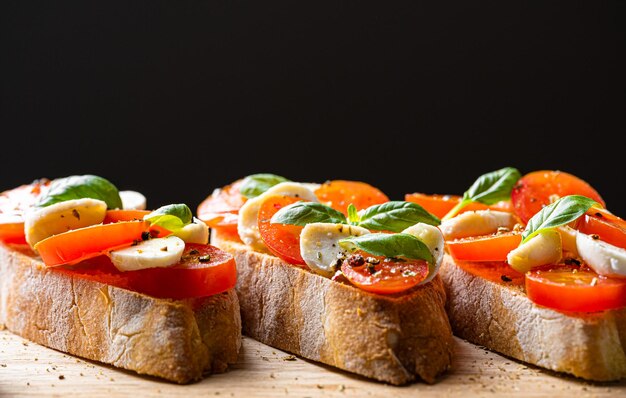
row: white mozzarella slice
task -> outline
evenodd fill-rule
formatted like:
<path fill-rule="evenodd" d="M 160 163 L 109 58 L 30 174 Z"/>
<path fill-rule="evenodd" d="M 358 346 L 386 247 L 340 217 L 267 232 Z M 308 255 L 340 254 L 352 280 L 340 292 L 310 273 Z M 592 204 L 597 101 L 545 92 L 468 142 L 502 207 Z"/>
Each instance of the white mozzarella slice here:
<path fill-rule="evenodd" d="M 146 197 L 142 194 L 138 192 L 134 191 L 130 191 L 120 191 L 119 193 L 122 203 L 123 209 L 128 210 L 146 210 Z"/>
<path fill-rule="evenodd" d="M 477 211 L 468 211 L 460 214 L 450 219 L 443 221 L 439 228 L 443 234 L 446 240 L 450 240 L 454 239 L 491 234 L 497 232 L 499 228 L 504 228 L 513 229 L 517 221 L 515 217 L 512 213 L 490 210 L 479 210 Z"/>
<path fill-rule="evenodd" d="M 239 211 L 238 226 L 238 233 L 242 241 L 256 250 L 266 250 L 258 229 L 258 214 L 261 204 L 268 196 L 275 195 L 284 195 L 303 199 L 304 200 L 318 202 L 317 198 L 313 192 L 304 184 L 289 182 L 283 182 L 272 187 L 262 194 L 246 201 Z"/>
<path fill-rule="evenodd" d="M 595 238 L 589 235 L 579 232 L 576 235 L 576 243 L 580 257 L 592 268 L 600 275 L 612 277 L 626 278 L 626 250 Z"/>
<path fill-rule="evenodd" d="M 110 258 L 117 269 L 121 271 L 132 271 L 150 268 L 168 267 L 179 262 L 182 256 L 185 246 L 185 242 L 181 239 L 175 236 L 170 236 L 163 238 L 156 238 L 140 242 L 134 246 L 109 252 Z"/>
<path fill-rule="evenodd" d="M 340 246 L 338 242 L 342 239 L 352 236 L 358 236 L 370 233 L 367 229 L 361 227 L 342 224 L 324 223 L 310 223 L 305 226 L 302 231 L 300 237 L 300 252 L 302 257 L 311 270 L 323 276 L 330 277 L 337 271 L 343 259 L 347 255 L 347 251 Z"/>
<path fill-rule="evenodd" d="M 434 267 L 430 267 L 430 273 L 425 280 L 419 284 L 424 284 L 430 282 L 436 275 L 441 265 L 444 255 L 444 247 L 445 241 L 442 233 L 437 227 L 423 223 L 417 223 L 401 232 L 414 236 L 424 243 L 429 249 L 435 261 Z"/>
<path fill-rule="evenodd" d="M 104 201 L 88 198 L 78 199 L 65 201 L 41 208 L 37 208 L 27 212 L 24 216 L 26 241 L 33 247 L 40 241 L 48 237 L 71 230 L 85 227 L 101 223 L 104 219 L 106 214 L 107 206 Z"/>
<path fill-rule="evenodd" d="M 507 261 L 510 266 L 519 272 L 525 273 L 534 267 L 550 264 L 555 264 L 559 262 L 562 256 L 562 249 L 561 234 L 557 231 L 553 229 L 549 229 L 539 233 L 528 241 L 510 252 L 507 256 Z"/>
<path fill-rule="evenodd" d="M 177 231 L 174 235 L 180 237 L 183 241 L 187 243 L 208 244 L 209 234 L 209 230 L 207 225 L 203 222 L 197 218 L 193 217 L 192 222 L 184 226 L 181 230 Z"/>

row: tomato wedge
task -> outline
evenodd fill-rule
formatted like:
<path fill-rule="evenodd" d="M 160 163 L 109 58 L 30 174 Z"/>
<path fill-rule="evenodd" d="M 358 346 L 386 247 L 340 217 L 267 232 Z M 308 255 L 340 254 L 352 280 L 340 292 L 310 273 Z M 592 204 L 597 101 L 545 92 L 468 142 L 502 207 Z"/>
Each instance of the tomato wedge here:
<path fill-rule="evenodd" d="M 264 243 L 271 252 L 280 258 L 291 264 L 307 266 L 300 253 L 300 234 L 303 227 L 294 225 L 276 224 L 270 223 L 271 217 L 280 209 L 290 204 L 302 201 L 302 199 L 288 196 L 278 195 L 272 195 L 263 201 L 260 207 L 258 215 L 258 222 L 259 232 Z"/>
<path fill-rule="evenodd" d="M 467 261 L 506 261 L 508 253 L 512 250 L 518 247 L 521 242 L 521 234 L 515 233 L 504 233 L 496 235 L 491 235 L 459 239 L 445 242 L 450 255 L 456 260 Z"/>
<path fill-rule="evenodd" d="M 211 296 L 229 290 L 235 286 L 237 276 L 234 258 L 229 254 L 211 245 L 187 244 L 180 262 L 172 267 L 146 269 L 134 271 L 122 272 L 116 269 L 108 257 L 103 255 L 86 260 L 74 265 L 54 268 L 55 272 L 67 273 L 81 278 L 95 281 L 131 290 L 159 298 L 184 299 Z"/>
<path fill-rule="evenodd" d="M 53 267 L 66 264 L 73 264 L 119 248 L 130 246 L 135 240 L 141 240 L 142 233 L 149 231 L 149 223 L 144 221 L 130 221 L 108 224 L 101 224 L 78 229 L 51 236 L 37 243 L 34 247 L 48 267 Z"/>
<path fill-rule="evenodd" d="M 428 276 L 428 263 L 423 260 L 395 259 L 387 258 L 380 256 L 373 256 L 361 251 L 359 251 L 349 256 L 342 264 L 341 269 L 344 276 L 353 284 L 363 290 L 374 293 L 381 294 L 390 294 L 402 292 L 416 286 Z"/>
<path fill-rule="evenodd" d="M 586 182 L 579 178 L 569 173 L 558 171 L 543 170 L 529 173 L 522 177 L 513 189 L 511 195 L 515 213 L 526 223 L 538 212 L 545 206 L 551 203 L 555 197 L 557 199 L 569 195 L 583 195 L 596 201 L 605 207 L 605 203 L 597 191 Z"/>
<path fill-rule="evenodd" d="M 381 204 L 389 201 L 389 198 L 380 190 L 366 183 L 357 181 L 337 180 L 333 180 L 324 183 L 314 192 L 320 202 L 325 204 L 347 215 L 347 208 L 352 203 L 358 211 L 377 204 Z"/>
<path fill-rule="evenodd" d="M 626 249 L 626 221 L 614 215 L 603 209 L 592 208 L 579 221 L 577 229 L 582 232 L 591 235 L 598 235 L 600 239 L 610 244 Z"/>
<path fill-rule="evenodd" d="M 238 219 L 238 212 L 245 202 L 246 198 L 240 194 L 240 186 L 244 180 L 237 180 L 231 184 L 216 190 L 201 203 L 197 210 L 198 218 L 204 222 L 210 227 L 236 227 Z"/>
<path fill-rule="evenodd" d="M 626 307 L 626 280 L 607 278 L 599 275 L 585 267 L 560 265 L 536 268 L 526 274 L 526 292 L 530 300 L 537 304 L 561 311 L 584 312 L 593 312 Z"/>
<path fill-rule="evenodd" d="M 462 200 L 462 196 L 450 195 L 439 195 L 435 194 L 431 195 L 422 193 L 405 194 L 405 201 L 416 203 L 420 205 L 429 212 L 440 218 L 443 217 Z M 511 201 L 502 201 L 490 206 L 479 203 L 471 203 L 462 209 L 461 209 L 460 213 L 467 211 L 485 210 L 488 209 L 511 212 L 513 211 L 513 207 Z"/>

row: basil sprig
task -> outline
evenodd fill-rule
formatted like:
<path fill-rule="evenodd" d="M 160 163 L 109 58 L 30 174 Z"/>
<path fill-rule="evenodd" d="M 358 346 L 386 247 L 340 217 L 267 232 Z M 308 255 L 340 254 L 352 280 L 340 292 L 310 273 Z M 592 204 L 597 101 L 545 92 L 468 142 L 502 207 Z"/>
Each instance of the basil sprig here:
<path fill-rule="evenodd" d="M 36 205 L 39 207 L 44 207 L 70 200 L 88 198 L 100 200 L 104 201 L 109 209 L 119 209 L 123 208 L 118 189 L 109 181 L 104 178 L 93 175 L 77 175 L 56 179 L 51 183 L 50 188 L 47 193 L 40 198 Z"/>
<path fill-rule="evenodd" d="M 407 228 L 420 222 L 432 225 L 439 225 L 441 221 L 416 203 L 397 201 L 393 201 L 382 204 L 370 206 L 359 215 L 353 205 L 348 206 L 348 218 L 342 213 L 326 205 L 315 202 L 297 202 L 282 208 L 271 218 L 270 223 L 288 224 L 303 226 L 307 224 L 316 222 L 346 224 L 360 226 L 371 230 L 400 232 Z"/>
<path fill-rule="evenodd" d="M 327 223 L 346 224 L 346 218 L 344 214 L 328 206 L 315 202 L 297 202 L 282 208 L 272 216 L 270 222 L 273 223 L 305 226 L 306 224 L 319 222 L 322 223 Z"/>
<path fill-rule="evenodd" d="M 523 244 L 539 233 L 548 229 L 555 228 L 569 223 L 577 219 L 587 212 L 592 206 L 600 206 L 597 202 L 584 196 L 578 195 L 570 195 L 561 198 L 549 205 L 543 208 L 530 219 L 527 224 L 525 229 L 522 234 L 522 240 L 521 244 Z"/>
<path fill-rule="evenodd" d="M 461 202 L 448 212 L 442 219 L 445 220 L 452 218 L 464 207 L 473 202 L 478 202 L 487 205 L 491 205 L 503 200 L 510 199 L 511 192 L 516 182 L 521 178 L 521 174 L 517 169 L 510 167 L 506 167 L 499 170 L 487 173 L 479 177 L 464 194 Z"/>
<path fill-rule="evenodd" d="M 267 191 L 269 188 L 282 182 L 288 182 L 289 180 L 281 176 L 267 173 L 262 173 L 258 174 L 255 174 L 245 177 L 240 187 L 240 193 L 248 199 L 256 197 Z"/>
<path fill-rule="evenodd" d="M 185 204 L 172 204 L 170 205 L 163 206 L 144 216 L 144 220 L 149 221 L 153 225 L 157 225 L 174 233 L 179 231 L 186 225 L 191 223 L 192 219 L 192 213 L 189 207 Z"/>
<path fill-rule="evenodd" d="M 404 257 L 409 259 L 426 260 L 432 267 L 435 262 L 434 258 L 429 249 L 421 240 L 412 235 L 404 233 L 391 234 L 381 233 L 375 233 L 371 234 L 367 234 L 345 238 L 339 241 L 339 245 L 345 249 L 350 250 L 357 248 L 374 255 L 389 257 Z"/>
<path fill-rule="evenodd" d="M 360 216 L 360 220 L 357 225 L 371 230 L 401 232 L 407 228 L 421 222 L 431 225 L 438 226 L 441 222 L 438 218 L 427 211 L 421 206 L 415 203 L 400 201 L 391 201 L 382 204 L 370 206 Z"/>

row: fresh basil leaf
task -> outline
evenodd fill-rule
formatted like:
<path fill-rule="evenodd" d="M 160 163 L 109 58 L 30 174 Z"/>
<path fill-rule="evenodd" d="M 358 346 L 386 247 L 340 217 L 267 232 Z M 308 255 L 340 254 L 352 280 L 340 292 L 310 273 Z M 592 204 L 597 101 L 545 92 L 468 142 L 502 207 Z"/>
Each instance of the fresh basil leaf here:
<path fill-rule="evenodd" d="M 348 220 L 351 225 L 358 225 L 361 218 L 360 217 L 356 208 L 353 204 L 350 204 L 347 209 L 348 213 Z"/>
<path fill-rule="evenodd" d="M 161 207 L 154 211 L 144 216 L 144 220 L 149 221 L 153 225 L 157 225 L 166 229 L 172 232 L 177 232 L 192 221 L 192 212 L 186 204 L 172 204 Z"/>
<path fill-rule="evenodd" d="M 44 207 L 65 201 L 77 199 L 90 198 L 104 201 L 109 209 L 122 209 L 122 203 L 118 189 L 109 181 L 101 177 L 93 175 L 77 175 L 53 180 L 48 191 L 48 192 L 41 197 L 36 205 L 39 207 Z"/>
<path fill-rule="evenodd" d="M 522 235 L 522 240 L 521 244 L 523 244 L 542 231 L 547 229 L 554 228 L 567 224 L 577 219 L 587 212 L 593 206 L 600 206 L 597 202 L 584 196 L 578 195 L 570 195 L 561 198 L 549 205 L 543 208 L 529 220 Z"/>
<path fill-rule="evenodd" d="M 352 236 L 339 241 L 340 246 L 349 250 L 360 249 L 368 253 L 375 255 L 389 257 L 404 257 L 410 259 L 426 260 L 430 264 L 434 264 L 434 258 L 427 246 L 420 240 L 413 235 L 402 233 L 395 234 L 377 233 L 367 234 L 357 236 Z"/>
<path fill-rule="evenodd" d="M 306 224 L 318 222 L 343 224 L 347 223 L 346 218 L 344 214 L 328 206 L 315 202 L 297 202 L 282 208 L 272 216 L 270 223 L 285 224 L 304 226 Z"/>
<path fill-rule="evenodd" d="M 453 217 L 464 207 L 473 202 L 478 202 L 487 205 L 491 205 L 503 200 L 509 200 L 511 195 L 512 190 L 517 181 L 521 178 L 521 174 L 517 169 L 510 167 L 506 167 L 501 169 L 481 175 L 464 194 L 461 202 L 448 212 L 443 219 L 446 220 Z"/>
<path fill-rule="evenodd" d="M 251 198 L 256 197 L 267 191 L 269 188 L 282 182 L 288 182 L 289 180 L 281 176 L 267 173 L 259 173 L 261 174 L 256 174 L 245 177 L 240 187 L 240 193 L 247 198 Z"/>
<path fill-rule="evenodd" d="M 399 232 L 420 222 L 436 226 L 442 222 L 438 218 L 427 211 L 420 205 L 412 202 L 396 201 L 391 201 L 382 204 L 371 206 L 364 211 L 361 215 L 361 219 L 358 225 L 371 230 Z"/>

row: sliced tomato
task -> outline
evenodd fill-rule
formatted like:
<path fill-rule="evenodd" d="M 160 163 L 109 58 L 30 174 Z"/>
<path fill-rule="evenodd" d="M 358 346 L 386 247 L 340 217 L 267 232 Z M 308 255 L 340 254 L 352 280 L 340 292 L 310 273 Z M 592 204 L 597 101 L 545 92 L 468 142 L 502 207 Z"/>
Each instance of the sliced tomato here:
<path fill-rule="evenodd" d="M 144 221 L 129 221 L 109 224 L 101 224 L 77 229 L 51 236 L 37 243 L 34 248 L 39 254 L 46 265 L 52 267 L 67 264 L 73 264 L 119 248 L 130 246 L 134 241 L 141 240 L 143 232 L 149 232 L 149 223 Z"/>
<path fill-rule="evenodd" d="M 237 225 L 238 217 L 238 212 L 247 199 L 240 193 L 240 186 L 244 180 L 238 180 L 233 183 L 215 191 L 200 204 L 197 210 L 198 218 L 204 222 L 210 227 L 225 227 Z"/>
<path fill-rule="evenodd" d="M 377 188 L 364 182 L 341 180 L 332 180 L 324 183 L 314 192 L 320 202 L 325 204 L 347 215 L 347 208 L 352 203 L 358 211 L 377 204 L 381 204 L 389 201 L 389 198 L 381 191 Z"/>
<path fill-rule="evenodd" d="M 68 273 L 83 278 L 135 291 L 155 297 L 162 298 L 181 299 L 211 296 L 232 289 L 235 285 L 237 276 L 234 258 L 229 254 L 211 245 L 187 244 L 180 262 L 176 265 L 170 267 L 145 269 L 136 271 L 121 272 L 116 269 L 107 256 L 100 256 L 83 261 L 75 265 L 54 268 L 56 272 Z"/>
<path fill-rule="evenodd" d="M 537 304 L 560 311 L 587 312 L 593 312 L 626 307 L 626 280 L 609 278 L 600 276 L 586 267 L 560 265 L 536 268 L 526 274 L 526 292 L 530 300 Z"/>
<path fill-rule="evenodd" d="M 458 239 L 445 242 L 450 255 L 456 260 L 467 261 L 506 261 L 508 253 L 512 250 L 518 247 L 521 242 L 521 234 L 509 232 L 495 235 L 491 235 Z"/>
<path fill-rule="evenodd" d="M 498 284 L 521 286 L 524 284 L 524 274 L 513 269 L 504 261 L 490 262 L 457 261 L 456 261 L 456 265 L 465 271 L 471 274 Z"/>
<path fill-rule="evenodd" d="M 544 207 L 559 198 L 569 195 L 581 195 L 592 199 L 598 202 L 604 207 L 605 203 L 597 191 L 586 182 L 579 178 L 569 173 L 558 171 L 542 170 L 527 174 L 521 178 L 513 189 L 511 195 L 514 211 L 522 220 L 525 223 Z"/>
<path fill-rule="evenodd" d="M 51 181 L 44 179 L 0 193 L 0 241 L 17 243 L 25 242 L 24 223 L 22 217 L 23 213 L 34 207 L 41 193 L 46 191 Z"/>
<path fill-rule="evenodd" d="M 342 264 L 341 269 L 344 276 L 353 284 L 363 290 L 374 293 L 381 294 L 390 294 L 402 292 L 416 286 L 427 277 L 429 271 L 427 262 L 422 260 L 395 259 L 387 258 L 380 256 L 373 256 L 361 251 L 351 254 Z M 366 262 L 367 258 L 371 262 Z"/>
<path fill-rule="evenodd" d="M 114 223 L 124 221 L 142 221 L 144 216 L 151 213 L 151 210 L 122 210 L 119 209 L 115 210 L 107 210 L 103 224 Z M 152 237 L 164 237 L 170 235 L 172 232 L 158 225 L 150 225 L 150 233 Z"/>
<path fill-rule="evenodd" d="M 307 266 L 300 253 L 300 234 L 303 227 L 294 225 L 276 224 L 270 223 L 272 216 L 282 208 L 288 205 L 303 200 L 301 199 L 288 196 L 278 195 L 272 195 L 263 201 L 260 207 L 258 215 L 258 224 L 259 232 L 264 243 L 271 252 L 282 259 L 291 264 Z"/>
<path fill-rule="evenodd" d="M 577 229 L 586 234 L 593 235 L 598 235 L 599 239 L 616 246 L 626 249 L 626 221 L 614 215 L 603 209 L 591 208 L 586 215 L 581 218 L 578 224 Z"/>
<path fill-rule="evenodd" d="M 435 194 L 431 195 L 422 193 L 405 194 L 405 201 L 416 203 L 420 205 L 429 212 L 440 218 L 443 217 L 462 200 L 462 196 L 450 195 L 439 195 Z M 460 213 L 468 211 L 484 210 L 489 209 L 510 212 L 514 211 L 511 201 L 502 201 L 490 206 L 479 203 L 470 203 L 460 211 Z"/>

